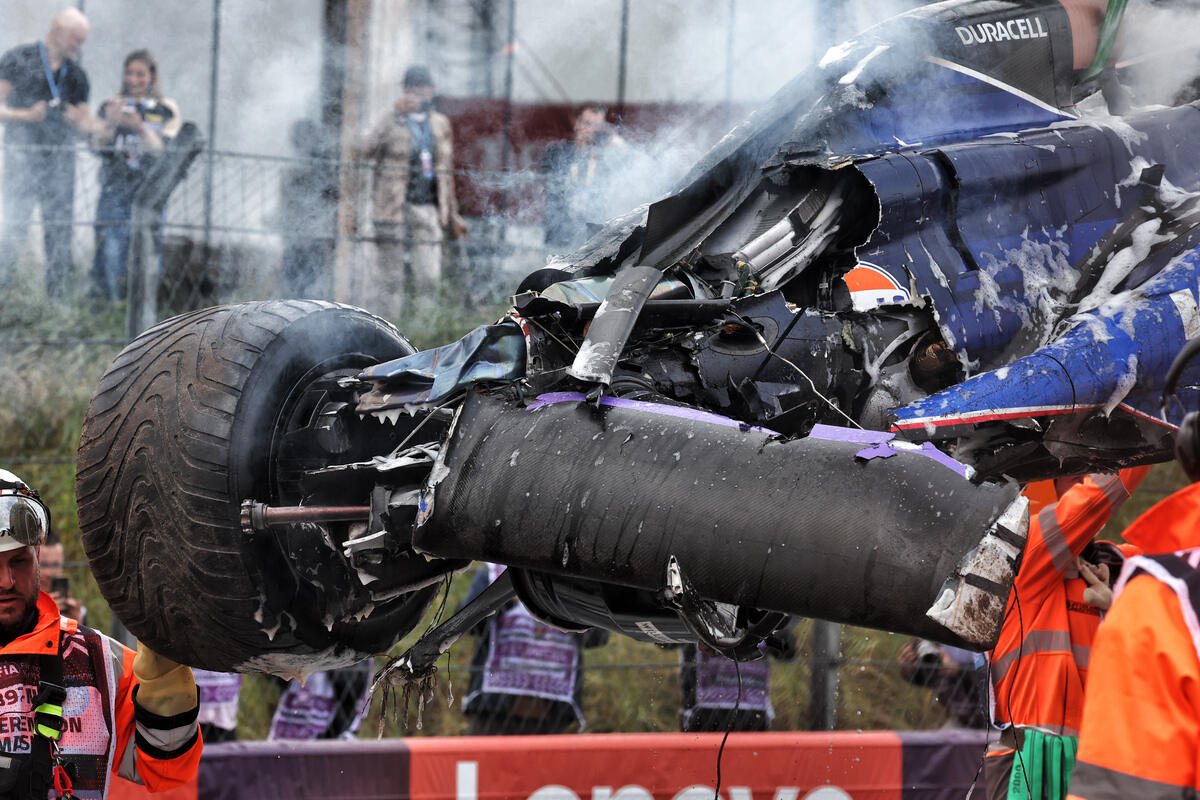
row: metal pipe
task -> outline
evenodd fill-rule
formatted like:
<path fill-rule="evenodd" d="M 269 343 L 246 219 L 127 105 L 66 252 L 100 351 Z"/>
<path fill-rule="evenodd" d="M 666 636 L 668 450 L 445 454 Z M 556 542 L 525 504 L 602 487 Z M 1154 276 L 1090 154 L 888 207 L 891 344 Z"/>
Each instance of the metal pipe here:
<path fill-rule="evenodd" d="M 478 7 L 481 24 L 484 30 L 484 45 L 486 56 L 484 60 L 484 96 L 490 98 L 494 97 L 494 63 L 496 51 L 496 42 L 495 9 L 494 0 L 482 0 Z"/>
<path fill-rule="evenodd" d="M 508 9 L 508 28 L 506 46 L 505 85 L 505 98 L 503 110 L 503 137 L 504 145 L 501 155 L 501 172 L 506 174 L 510 167 L 510 157 L 513 149 L 512 134 L 513 99 L 514 87 L 513 78 L 516 43 L 516 0 L 509 0 Z M 502 194 L 503 204 L 507 205 L 506 194 Z M 502 205 L 501 211 L 505 210 Z"/>
<path fill-rule="evenodd" d="M 243 531 L 262 531 L 272 526 L 299 523 L 342 522 L 369 521 L 371 510 L 370 506 L 299 506 L 273 507 L 253 501 L 245 501 L 242 505 L 241 515 Z"/>
<path fill-rule="evenodd" d="M 504 82 L 504 97 L 502 131 L 503 141 L 500 170 L 506 183 L 513 149 L 512 130 L 513 120 L 514 66 L 516 43 L 516 0 L 508 0 L 508 21 L 505 51 L 506 55 Z M 506 187 L 499 195 L 499 210 L 501 218 L 499 233 L 502 238 L 507 238 L 506 225 L 503 219 L 510 203 L 510 189 Z"/>
<path fill-rule="evenodd" d="M 616 112 L 619 122 L 623 122 L 625 109 L 627 64 L 628 54 L 628 29 L 630 9 L 630 0 L 622 0 L 622 10 L 620 27 L 619 48 L 618 78 Z"/>
<path fill-rule="evenodd" d="M 813 622 L 811 634 L 810 730 L 835 730 L 837 721 L 838 666 L 840 653 L 840 641 L 841 625 L 816 618 Z"/>
<path fill-rule="evenodd" d="M 736 9 L 736 0 L 729 0 L 729 18 L 727 26 L 726 49 L 725 94 L 726 116 L 732 117 L 733 93 L 734 28 Z"/>
<path fill-rule="evenodd" d="M 212 225 L 214 166 L 214 152 L 216 145 L 216 131 L 219 73 L 220 33 L 221 0 L 213 0 L 211 58 L 209 94 L 208 145 L 203 199 L 204 221 L 204 245 L 206 252 L 210 244 Z"/>
<path fill-rule="evenodd" d="M 746 261 L 758 268 L 764 267 L 795 245 L 793 242 L 796 232 L 790 213 L 766 231 L 746 244 L 736 255 L 737 259 Z M 771 254 L 766 258 L 761 258 L 765 252 Z"/>

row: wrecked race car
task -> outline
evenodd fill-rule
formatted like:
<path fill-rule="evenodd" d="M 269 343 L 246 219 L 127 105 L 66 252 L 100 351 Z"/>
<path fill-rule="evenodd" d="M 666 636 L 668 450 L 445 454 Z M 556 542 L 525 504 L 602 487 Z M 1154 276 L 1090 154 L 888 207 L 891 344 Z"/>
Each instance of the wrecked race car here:
<path fill-rule="evenodd" d="M 554 259 L 520 283 L 504 320 L 420 354 L 389 323 L 358 309 L 316 301 L 256 302 L 199 311 L 161 323 L 130 343 L 100 382 L 83 427 L 77 462 L 78 515 L 96 579 L 117 614 L 138 637 L 172 658 L 209 669 L 297 674 L 384 652 L 415 627 L 446 577 L 476 559 L 509 565 L 501 580 L 417 645 L 406 666 L 417 674 L 475 621 L 517 596 L 538 616 L 569 630 L 598 626 L 652 642 L 700 641 L 734 658 L 750 658 L 790 613 L 902 632 L 982 650 L 995 641 L 1029 517 L 1017 482 L 1167 460 L 1182 407 L 1157 408 L 1163 373 L 1184 342 L 1200 333 L 1198 247 L 1200 110 L 1189 104 L 1111 115 L 1099 95 L 1120 96 L 1110 57 L 1120 14 L 1095 19 L 1090 32 L 1058 2 L 950 1 L 898 16 L 834 49 L 715 146 L 670 196 L 610 223 L 576 253 Z M 1195 402 L 1194 375 L 1187 374 L 1179 397 Z"/>

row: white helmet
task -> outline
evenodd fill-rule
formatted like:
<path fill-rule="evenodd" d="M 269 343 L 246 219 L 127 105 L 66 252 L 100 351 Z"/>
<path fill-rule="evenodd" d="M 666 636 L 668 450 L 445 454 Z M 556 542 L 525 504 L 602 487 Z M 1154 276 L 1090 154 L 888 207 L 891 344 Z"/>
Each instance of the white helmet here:
<path fill-rule="evenodd" d="M 50 513 L 37 493 L 18 477 L 10 472 L 0 469 L 0 552 L 12 550 L 28 546 L 38 546 L 44 542 L 50 526 Z"/>

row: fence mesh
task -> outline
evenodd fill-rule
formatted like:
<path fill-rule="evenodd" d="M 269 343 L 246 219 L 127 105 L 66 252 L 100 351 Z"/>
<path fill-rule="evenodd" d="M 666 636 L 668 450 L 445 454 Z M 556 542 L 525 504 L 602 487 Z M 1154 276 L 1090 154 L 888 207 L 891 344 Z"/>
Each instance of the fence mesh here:
<path fill-rule="evenodd" d="M 377 312 L 385 311 L 368 280 L 381 243 L 369 224 L 336 226 L 331 216 L 320 212 L 329 182 L 361 179 L 366 166 L 205 151 L 172 194 L 163 218 L 156 315 L 160 318 L 213 304 L 279 297 L 298 287 L 288 285 L 288 258 L 317 255 L 332 268 L 314 278 L 309 266 L 298 267 L 317 296 L 336 296 Z M 88 570 L 79 542 L 74 503 L 74 449 L 90 395 L 104 369 L 125 343 L 126 301 L 99 295 L 90 277 L 99 186 L 97 155 L 81 148 L 77 153 L 71 278 L 62 299 L 50 300 L 44 288 L 45 260 L 36 219 L 0 309 L 0 381 L 9 388 L 0 404 L 0 465 L 22 474 L 47 497 L 67 552 L 64 572 L 92 627 L 111 631 L 114 621 Z M 927 729 L 976 723 L 980 674 L 968 667 L 915 677 L 898 659 L 907 637 L 851 628 L 841 629 L 837 656 L 823 661 L 812 642 L 813 621 L 799 620 L 794 629 L 796 645 L 792 659 L 768 661 L 773 730 L 832 726 L 844 729 Z M 369 676 L 361 669 L 309 679 L 305 697 L 282 681 L 261 675 L 243 676 L 232 737 L 255 740 L 269 736 L 277 716 L 294 731 L 330 736 L 454 735 L 468 733 L 470 723 L 463 711 L 472 669 L 472 642 L 464 639 L 440 664 L 434 696 L 420 709 L 414 696 L 405 705 L 398 691 L 379 691 L 364 701 Z M 406 308 L 396 323 L 420 347 L 452 340 L 474 325 L 494 320 L 521 276 L 545 262 L 541 226 L 528 221 L 528 201 L 491 202 L 492 215 L 469 218 L 470 238 L 443 246 L 443 280 L 438 296 Z M 679 651 L 615 637 L 604 645 L 583 651 L 581 704 L 587 731 L 678 731 L 683 701 Z M 484 195 L 529 198 L 537 193 L 538 176 L 532 174 L 463 173 L 456 177 Z M 1134 515 L 1182 483 L 1174 467 L 1159 467 L 1109 528 L 1116 534 Z M 813 704 L 815 679 L 838 686 L 833 718 L 818 719 Z M 466 576 L 458 576 L 448 588 L 451 609 L 465 592 Z M 383 655 L 369 665 L 373 675 L 386 666 Z M 349 721 L 362 716 L 356 734 Z"/>

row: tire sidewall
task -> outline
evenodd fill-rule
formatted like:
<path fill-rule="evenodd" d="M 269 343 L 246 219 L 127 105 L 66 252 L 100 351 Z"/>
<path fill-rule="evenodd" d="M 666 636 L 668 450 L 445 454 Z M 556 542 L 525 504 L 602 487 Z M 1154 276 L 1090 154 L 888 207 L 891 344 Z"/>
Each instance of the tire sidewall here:
<path fill-rule="evenodd" d="M 244 499 L 273 504 L 296 502 L 294 498 L 280 501 L 276 487 L 271 484 L 280 426 L 304 391 L 303 383 L 335 370 L 357 370 L 415 352 L 415 348 L 386 321 L 357 309 L 332 305 L 306 314 L 286 324 L 255 360 L 234 411 L 228 458 L 230 525 L 240 526 L 239 505 Z M 355 639 L 378 639 L 378 634 L 364 637 L 356 635 L 359 625 L 339 621 L 334 629 L 324 619 L 319 594 L 295 578 L 292 564 L 277 538 L 268 533 L 246 538 L 241 545 L 250 580 L 262 590 L 265 597 L 264 619 L 281 625 L 271 644 L 287 646 L 287 635 L 316 650 L 326 650 L 332 644 L 338 647 L 367 647 L 369 643 Z M 371 615 L 388 616 L 382 607 Z M 385 632 L 399 627 L 385 623 Z M 427 597 L 418 603 L 423 611 Z"/>

